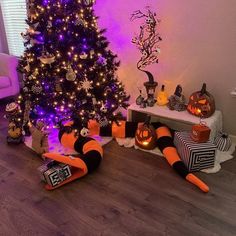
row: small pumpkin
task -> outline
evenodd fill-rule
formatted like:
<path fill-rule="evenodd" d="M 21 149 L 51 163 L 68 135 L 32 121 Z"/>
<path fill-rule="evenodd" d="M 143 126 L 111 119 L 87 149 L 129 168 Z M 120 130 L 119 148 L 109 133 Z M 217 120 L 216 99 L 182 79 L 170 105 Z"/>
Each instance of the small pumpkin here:
<path fill-rule="evenodd" d="M 156 132 L 154 128 L 149 122 L 145 122 L 144 124 L 140 124 L 136 131 L 135 138 L 135 144 L 139 147 L 146 150 L 151 150 L 155 148 L 156 147 L 156 143 L 157 137 Z"/>
<path fill-rule="evenodd" d="M 158 92 L 157 97 L 157 103 L 159 106 L 163 106 L 167 104 L 169 102 L 168 97 L 168 96 L 165 90 L 165 86 L 163 84 L 161 90 L 161 91 Z"/>
<path fill-rule="evenodd" d="M 211 116 L 215 111 L 215 102 L 214 98 L 206 89 L 206 84 L 204 83 L 202 87 L 201 91 L 194 92 L 194 93 L 190 96 L 189 101 L 187 108 L 188 111 L 192 114 L 199 117 L 203 118 L 207 118 Z"/>
<path fill-rule="evenodd" d="M 217 148 L 218 149 L 223 152 L 225 152 L 229 151 L 229 150 L 232 145 L 232 141 L 230 137 L 229 138 L 228 134 L 220 132 L 215 138 L 214 143 L 216 144 Z"/>

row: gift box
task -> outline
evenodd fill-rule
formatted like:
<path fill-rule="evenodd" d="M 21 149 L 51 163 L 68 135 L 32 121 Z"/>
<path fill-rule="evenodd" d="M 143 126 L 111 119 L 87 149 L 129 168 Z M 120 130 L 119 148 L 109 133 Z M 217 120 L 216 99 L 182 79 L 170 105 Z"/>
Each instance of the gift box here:
<path fill-rule="evenodd" d="M 211 130 L 210 129 L 210 128 L 203 124 L 197 124 L 192 126 L 192 131 L 191 136 L 192 140 L 198 143 L 208 142 L 207 141 L 209 140 Z"/>
<path fill-rule="evenodd" d="M 216 145 L 209 141 L 204 143 L 197 143 L 192 140 L 190 136 L 191 136 L 191 132 L 175 132 L 174 141 L 174 143 L 182 160 L 190 172 L 198 171 L 203 169 L 210 168 L 214 166 L 216 151 Z"/>
<path fill-rule="evenodd" d="M 48 184 L 53 187 L 59 184 L 68 178 L 72 176 L 70 166 L 62 163 L 58 163 L 54 161 L 48 161 L 50 162 L 45 162 L 43 165 L 38 168 L 38 172 L 39 170 L 41 180 L 45 181 Z"/>

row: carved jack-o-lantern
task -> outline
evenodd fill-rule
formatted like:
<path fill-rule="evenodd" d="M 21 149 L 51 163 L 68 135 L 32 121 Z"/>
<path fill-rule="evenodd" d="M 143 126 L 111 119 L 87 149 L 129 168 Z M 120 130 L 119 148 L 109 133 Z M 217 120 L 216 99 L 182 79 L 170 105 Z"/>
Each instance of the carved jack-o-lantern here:
<path fill-rule="evenodd" d="M 201 90 L 194 93 L 190 96 L 189 101 L 187 108 L 188 111 L 192 114 L 199 117 L 203 118 L 207 118 L 211 116 L 215 111 L 215 103 L 214 98 L 206 89 L 206 84 L 204 83 Z"/>
<path fill-rule="evenodd" d="M 144 122 L 146 123 L 139 125 L 139 126 L 136 132 L 135 137 L 135 144 L 139 147 L 143 149 L 150 150 L 154 149 L 156 146 L 156 141 L 157 139 L 156 132 L 153 126 L 148 123 Z"/>

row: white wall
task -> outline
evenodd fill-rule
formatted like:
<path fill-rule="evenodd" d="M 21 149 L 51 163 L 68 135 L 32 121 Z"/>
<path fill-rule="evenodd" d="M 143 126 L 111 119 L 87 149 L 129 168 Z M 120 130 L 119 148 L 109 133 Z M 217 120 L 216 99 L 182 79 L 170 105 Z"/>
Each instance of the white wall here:
<path fill-rule="evenodd" d="M 130 42 L 134 32 L 138 32 L 138 27 L 134 22 L 130 22 L 129 19 L 132 12 L 139 9 L 143 10 L 146 5 L 150 5 L 158 14 L 162 21 L 160 27 L 160 31 L 163 38 L 161 45 L 161 53 L 159 63 L 147 68 L 154 74 L 159 84 L 166 83 L 169 94 L 173 93 L 177 84 L 182 84 L 184 92 L 187 97 L 194 91 L 199 90 L 203 82 L 206 82 L 209 90 L 215 97 L 217 109 L 222 110 L 224 118 L 224 128 L 226 132 L 236 135 L 236 98 L 232 98 L 229 94 L 232 89 L 236 86 L 236 29 L 235 25 L 236 21 L 236 0 L 197 0 L 141 0 L 137 1 L 129 0 L 119 0 L 115 1 L 105 0 L 97 0 L 96 8 L 96 14 L 100 17 L 99 24 L 108 30 L 106 35 L 111 43 L 111 47 L 115 53 L 117 53 L 122 63 L 119 73 L 120 78 L 125 84 L 128 91 L 132 96 L 132 102 L 136 98 L 138 91 L 137 87 L 142 84 L 146 80 L 145 75 L 136 70 L 136 63 L 140 55 L 134 46 Z"/>

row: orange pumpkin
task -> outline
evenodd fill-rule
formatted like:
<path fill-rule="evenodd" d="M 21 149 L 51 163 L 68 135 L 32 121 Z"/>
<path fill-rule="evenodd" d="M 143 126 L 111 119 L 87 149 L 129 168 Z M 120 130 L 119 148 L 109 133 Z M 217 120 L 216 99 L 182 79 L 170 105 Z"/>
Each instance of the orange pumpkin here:
<path fill-rule="evenodd" d="M 153 126 L 148 123 L 145 122 L 144 124 L 140 124 L 138 128 L 137 129 L 135 136 L 135 144 L 139 147 L 146 150 L 151 150 L 155 148 L 156 147 L 156 143 L 157 137 L 156 132 Z"/>
<path fill-rule="evenodd" d="M 189 102 L 187 108 L 188 111 L 192 114 L 199 117 L 203 118 L 207 118 L 211 116 L 215 111 L 215 102 L 214 98 L 206 89 L 206 84 L 204 83 L 202 87 L 201 91 L 194 92 L 191 96 L 190 95 Z"/>

